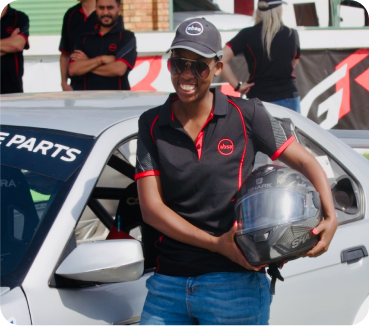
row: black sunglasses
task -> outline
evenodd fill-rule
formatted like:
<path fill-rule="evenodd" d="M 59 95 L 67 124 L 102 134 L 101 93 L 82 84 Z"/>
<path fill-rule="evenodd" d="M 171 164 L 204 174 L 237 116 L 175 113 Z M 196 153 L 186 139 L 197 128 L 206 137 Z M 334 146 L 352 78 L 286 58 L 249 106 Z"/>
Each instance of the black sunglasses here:
<path fill-rule="evenodd" d="M 206 63 L 202 61 L 192 60 L 187 59 L 178 57 L 170 57 L 167 62 L 167 67 L 169 71 L 172 75 L 178 75 L 184 72 L 185 71 L 187 66 L 190 65 L 190 69 L 193 75 L 197 78 L 202 79 L 206 79 L 209 75 L 210 71 L 217 65 L 217 61 L 213 67 L 211 67 Z"/>

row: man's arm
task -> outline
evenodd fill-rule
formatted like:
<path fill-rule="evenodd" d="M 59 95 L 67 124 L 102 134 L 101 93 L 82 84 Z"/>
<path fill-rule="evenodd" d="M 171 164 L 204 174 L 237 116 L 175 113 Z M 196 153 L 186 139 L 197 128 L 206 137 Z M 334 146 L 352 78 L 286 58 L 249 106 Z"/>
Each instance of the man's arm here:
<path fill-rule="evenodd" d="M 103 65 L 101 65 L 93 70 L 91 72 L 98 75 L 108 77 L 112 77 L 123 76 L 126 72 L 128 67 L 127 64 L 120 60 L 107 64 Z"/>
<path fill-rule="evenodd" d="M 70 55 L 68 54 L 62 53 L 60 57 L 60 62 L 61 80 L 61 84 L 63 91 L 72 91 L 73 89 L 68 83 L 68 71 L 69 67 Z"/>
<path fill-rule="evenodd" d="M 69 72 L 70 76 L 81 76 L 93 71 L 97 67 L 111 63 L 114 59 L 114 56 L 108 55 L 104 55 L 96 57 L 89 59 L 90 58 L 84 59 L 79 59 L 75 61 L 71 61 L 69 65 Z M 82 51 L 77 50 L 77 55 L 80 55 L 81 57 L 86 56 Z M 72 60 L 73 60 L 75 53 L 71 56 Z"/>
<path fill-rule="evenodd" d="M 0 44 L 1 54 L 2 55 L 10 53 L 14 53 L 22 51 L 24 49 L 27 42 L 27 38 L 22 34 L 19 34 L 20 29 L 16 28 L 13 32 L 10 37 L 3 39 L 0 40 Z"/>

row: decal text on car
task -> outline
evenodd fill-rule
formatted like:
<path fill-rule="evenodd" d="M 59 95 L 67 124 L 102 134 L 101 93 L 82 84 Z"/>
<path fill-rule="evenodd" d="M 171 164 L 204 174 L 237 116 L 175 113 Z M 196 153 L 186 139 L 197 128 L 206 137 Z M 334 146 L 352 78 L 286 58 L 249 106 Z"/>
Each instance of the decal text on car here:
<path fill-rule="evenodd" d="M 18 149 L 24 149 L 30 152 L 37 153 L 55 158 L 58 158 L 66 162 L 71 162 L 75 160 L 77 155 L 81 153 L 81 151 L 75 148 L 71 148 L 67 146 L 49 141 L 45 140 L 39 140 L 33 137 L 27 139 L 27 137 L 23 135 L 15 134 L 12 138 L 8 139 L 9 133 L 0 132 L 0 144 L 3 145 L 3 140 L 6 147 L 15 147 Z"/>

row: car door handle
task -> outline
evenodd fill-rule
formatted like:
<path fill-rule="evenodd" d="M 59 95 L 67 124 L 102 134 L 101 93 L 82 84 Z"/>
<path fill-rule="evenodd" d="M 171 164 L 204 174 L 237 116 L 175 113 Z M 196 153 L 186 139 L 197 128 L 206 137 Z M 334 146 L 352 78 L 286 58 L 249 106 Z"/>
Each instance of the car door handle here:
<path fill-rule="evenodd" d="M 366 247 L 362 245 L 363 246 L 358 246 L 346 249 L 341 252 L 341 262 L 344 263 L 346 262 L 349 263 L 357 261 L 364 257 L 368 256 L 368 253 Z"/>

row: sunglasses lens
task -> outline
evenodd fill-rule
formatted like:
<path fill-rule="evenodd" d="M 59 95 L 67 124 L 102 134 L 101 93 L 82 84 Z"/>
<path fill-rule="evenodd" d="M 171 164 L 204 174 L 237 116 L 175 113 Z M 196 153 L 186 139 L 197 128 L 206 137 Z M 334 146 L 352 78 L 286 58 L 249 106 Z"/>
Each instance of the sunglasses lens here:
<path fill-rule="evenodd" d="M 210 70 L 208 64 L 204 63 L 206 62 L 199 61 L 195 61 L 197 62 L 192 62 L 192 70 L 194 74 L 197 78 L 204 79 L 208 77 Z"/>
<path fill-rule="evenodd" d="M 172 74 L 175 75 L 181 74 L 185 69 L 186 67 L 186 61 L 182 60 L 181 58 L 172 57 L 168 59 L 167 64 L 168 71 Z"/>
<path fill-rule="evenodd" d="M 193 74 L 196 78 L 203 79 L 207 78 L 210 72 L 210 69 L 207 63 L 200 61 L 188 61 L 178 57 L 172 57 L 168 59 L 167 63 L 167 67 L 169 72 L 174 75 L 178 75 L 184 72 L 188 63 L 190 63 L 190 69 Z"/>

